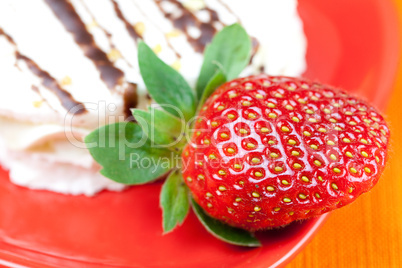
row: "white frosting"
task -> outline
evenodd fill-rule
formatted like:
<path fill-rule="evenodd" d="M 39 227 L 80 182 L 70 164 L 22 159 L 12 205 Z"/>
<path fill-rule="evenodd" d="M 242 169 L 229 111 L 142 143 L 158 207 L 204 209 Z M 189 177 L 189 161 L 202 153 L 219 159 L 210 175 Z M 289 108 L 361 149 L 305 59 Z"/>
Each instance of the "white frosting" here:
<path fill-rule="evenodd" d="M 12 0 L 0 0 L 0 27 L 13 38 L 21 54 L 29 57 L 58 81 L 62 87 L 72 95 L 76 101 L 83 103 L 88 110 L 87 114 L 70 116 L 55 95 L 42 85 L 40 79 L 31 73 L 25 63 L 21 60 L 16 63 L 14 46 L 5 37 L 0 35 L 0 142 L 0 162 L 10 170 L 10 178 L 14 183 L 36 189 L 45 189 L 62 193 L 92 195 L 103 189 L 121 190 L 123 186 L 102 177 L 86 149 L 78 148 L 67 140 L 65 132 L 65 119 L 67 114 L 67 123 L 73 126 L 67 130 L 78 137 L 78 146 L 85 135 L 97 127 L 113 121 L 123 120 L 123 104 L 122 87 L 111 91 L 100 78 L 100 74 L 93 62 L 84 55 L 81 49 L 44 1 Z M 235 22 L 239 19 L 250 35 L 259 41 L 260 47 L 251 64 L 242 75 L 246 75 L 259 72 L 261 65 L 268 74 L 298 76 L 305 70 L 305 60 L 306 44 L 301 21 L 297 13 L 297 0 L 289 0 L 182 0 L 183 5 L 194 13 L 201 21 L 208 21 L 208 13 L 199 10 L 206 6 L 216 11 L 221 21 L 227 25 Z M 183 34 L 174 29 L 172 22 L 165 17 L 153 0 L 115 0 L 129 23 L 143 29 L 143 37 L 146 43 L 157 51 L 159 57 L 169 64 L 176 67 L 189 82 L 194 85 L 202 63 L 202 55 L 195 52 Z M 146 90 L 138 71 L 136 46 L 124 23 L 116 14 L 111 0 L 70 0 L 76 11 L 92 35 L 98 47 L 115 60 L 114 65 L 125 73 L 125 82 L 137 83 L 140 97 L 139 107 L 145 107 L 149 101 L 145 99 Z M 163 8 L 179 13 L 172 4 L 165 2 Z M 193 28 L 190 33 L 193 37 L 199 35 L 199 29 Z M 175 50 L 182 55 L 181 59 L 176 57 Z M 40 94 L 31 89 L 36 86 Z M 111 33 L 110 40 L 105 33 Z M 222 3 L 229 4 L 230 10 Z M 223 25 L 217 25 L 218 30 Z"/>
<path fill-rule="evenodd" d="M 76 195 L 83 194 L 88 196 L 92 196 L 98 192 L 104 190 L 119 191 L 123 190 L 125 186 L 110 180 L 106 178 L 99 173 L 99 168 L 95 166 L 91 167 L 83 166 L 89 164 L 93 165 L 93 161 L 87 153 L 71 150 L 67 144 L 63 143 L 57 145 L 56 153 L 48 152 L 33 152 L 29 153 L 18 151 L 9 150 L 0 144 L 0 160 L 3 166 L 10 170 L 10 179 L 13 183 L 33 189 L 43 190 L 43 189 L 60 193 Z M 68 157 L 61 156 L 63 147 L 68 150 Z"/>

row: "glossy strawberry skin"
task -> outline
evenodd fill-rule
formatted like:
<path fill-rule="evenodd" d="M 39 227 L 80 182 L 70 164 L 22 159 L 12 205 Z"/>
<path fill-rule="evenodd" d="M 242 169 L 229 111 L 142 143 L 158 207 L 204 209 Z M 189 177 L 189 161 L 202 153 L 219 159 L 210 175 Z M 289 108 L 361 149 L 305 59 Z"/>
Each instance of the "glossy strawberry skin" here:
<path fill-rule="evenodd" d="M 385 165 L 389 135 L 389 130 L 382 116 L 372 107 L 366 103 L 334 88 L 300 79 L 260 75 L 235 80 L 222 85 L 207 101 L 200 112 L 191 141 L 183 151 L 183 176 L 197 203 L 210 215 L 231 225 L 252 231 L 285 225 L 293 221 L 316 216 L 348 204 L 370 189 L 376 184 Z"/>

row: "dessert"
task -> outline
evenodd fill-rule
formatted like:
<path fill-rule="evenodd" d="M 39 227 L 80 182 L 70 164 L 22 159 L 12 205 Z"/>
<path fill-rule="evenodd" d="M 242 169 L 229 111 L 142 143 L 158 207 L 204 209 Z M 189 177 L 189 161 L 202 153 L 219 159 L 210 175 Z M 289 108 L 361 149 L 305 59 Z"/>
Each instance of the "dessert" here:
<path fill-rule="evenodd" d="M 9 169 L 11 182 L 35 189 L 45 189 L 61 193 L 92 195 L 104 189 L 121 190 L 125 185 L 111 181 L 98 173 L 99 167 L 91 158 L 82 141 L 85 136 L 99 126 L 123 120 L 131 116 L 129 108 L 145 108 L 151 101 L 147 93 L 137 65 L 137 43 L 142 39 L 149 44 L 159 57 L 179 71 L 193 86 L 201 67 L 203 50 L 218 29 L 239 21 L 253 38 L 253 55 L 251 63 L 245 70 L 243 76 L 264 71 L 273 75 L 300 75 L 305 67 L 305 50 L 306 46 L 301 23 L 297 13 L 297 1 L 254 0 L 246 3 L 240 0 L 141 1 L 137 0 L 61 0 L 21 1 L 5 0 L 0 2 L 0 73 L 4 74 L 0 80 L 0 139 L 0 162 L 4 168 Z"/>
<path fill-rule="evenodd" d="M 139 42 L 138 54 L 140 71 L 149 92 L 158 105 L 148 106 L 148 111 L 131 109 L 137 123 L 127 122 L 106 125 L 94 131 L 84 139 L 93 157 L 102 167 L 101 173 L 112 180 L 130 185 L 144 184 L 166 177 L 160 193 L 160 203 L 163 213 L 163 228 L 166 233 L 182 224 L 191 206 L 202 224 L 214 236 L 228 243 L 244 246 L 260 246 L 259 242 L 253 235 L 254 231 L 284 226 L 294 221 L 314 217 L 349 204 L 362 194 L 372 189 L 378 181 L 386 163 L 390 132 L 384 119 L 373 106 L 341 90 L 305 79 L 262 74 L 235 79 L 247 64 L 251 55 L 251 39 L 238 23 L 225 28 L 215 36 L 205 51 L 204 62 L 194 91 L 179 73 L 159 59 L 145 42 Z M 237 42 L 226 43 L 230 36 Z"/>

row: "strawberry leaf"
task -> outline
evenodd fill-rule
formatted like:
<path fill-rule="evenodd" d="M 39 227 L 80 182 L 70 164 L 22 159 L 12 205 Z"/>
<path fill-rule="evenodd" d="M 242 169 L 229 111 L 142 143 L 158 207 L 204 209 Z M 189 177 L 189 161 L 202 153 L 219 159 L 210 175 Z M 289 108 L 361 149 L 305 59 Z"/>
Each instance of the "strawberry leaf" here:
<path fill-rule="evenodd" d="M 259 240 L 255 238 L 252 234 L 244 230 L 237 228 L 232 227 L 218 220 L 214 219 L 208 215 L 206 213 L 192 198 L 192 206 L 194 211 L 196 215 L 207 231 L 217 238 L 227 243 L 240 246 L 253 247 L 258 247 L 262 245 Z"/>
<path fill-rule="evenodd" d="M 226 82 L 226 76 L 223 71 L 222 69 L 218 69 L 208 83 L 203 93 L 199 103 L 199 107 L 201 107 L 208 98 L 218 87 Z"/>
<path fill-rule="evenodd" d="M 194 116 L 196 109 L 196 101 L 194 92 L 186 81 L 178 72 L 158 58 L 152 50 L 143 42 L 138 43 L 138 60 L 141 74 L 149 93 L 154 100 L 159 104 L 168 112 L 180 118 L 187 120 Z"/>
<path fill-rule="evenodd" d="M 238 77 L 241 72 L 248 64 L 250 60 L 252 47 L 251 40 L 246 31 L 238 24 L 234 24 L 223 29 L 223 30 L 216 34 L 211 43 L 206 47 L 204 55 L 204 60 L 197 83 L 196 90 L 198 99 L 201 99 L 204 90 L 211 79 L 215 74 L 218 68 L 217 63 L 221 65 L 228 81 Z"/>
<path fill-rule="evenodd" d="M 173 230 L 177 225 L 181 225 L 187 215 L 189 210 L 188 187 L 184 184 L 181 172 L 179 170 L 175 170 L 175 171 L 171 173 L 165 182 L 162 187 L 160 198 L 160 205 L 163 211 L 163 225 L 164 233 L 167 233 Z"/>
<path fill-rule="evenodd" d="M 169 150 L 164 149 L 152 148 L 150 141 L 144 133 L 139 125 L 131 122 L 121 122 L 123 123 L 112 124 L 99 128 L 85 137 L 85 142 L 92 156 L 102 167 L 101 174 L 117 182 L 132 185 L 143 184 L 157 179 L 168 172 L 174 166 L 172 154 Z"/>
<path fill-rule="evenodd" d="M 185 142 L 184 135 L 185 125 L 183 121 L 176 117 L 162 110 L 153 107 L 149 107 L 147 111 L 136 109 L 132 110 L 133 115 L 142 128 L 144 133 L 149 137 L 151 141 L 153 146 L 157 148 L 168 148 L 174 151 L 178 151 L 184 146 L 183 142 Z"/>

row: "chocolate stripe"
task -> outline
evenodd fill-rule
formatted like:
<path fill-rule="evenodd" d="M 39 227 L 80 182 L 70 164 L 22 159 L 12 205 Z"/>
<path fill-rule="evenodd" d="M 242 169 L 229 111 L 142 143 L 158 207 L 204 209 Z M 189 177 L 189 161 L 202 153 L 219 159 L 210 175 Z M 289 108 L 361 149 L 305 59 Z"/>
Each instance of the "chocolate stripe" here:
<path fill-rule="evenodd" d="M 83 22 L 75 10 L 73 5 L 67 0 L 45 0 L 45 1 L 56 16 L 64 26 L 66 30 L 72 34 L 76 43 L 81 47 L 86 57 L 92 60 L 100 73 L 100 77 L 105 83 L 109 89 L 114 90 L 117 86 L 122 85 L 124 78 L 124 74 L 120 69 L 116 68 L 103 51 L 96 45 L 92 35 L 87 30 Z"/>
<path fill-rule="evenodd" d="M 31 59 L 17 52 L 16 56 L 18 60 L 21 60 L 25 62 L 31 72 L 41 79 L 42 85 L 52 92 L 57 96 L 60 101 L 62 105 L 66 110 L 75 114 L 81 114 L 86 112 L 83 104 L 75 100 L 70 93 L 64 90 L 59 84 L 56 79 L 55 79 L 46 71 L 42 69 Z"/>
<path fill-rule="evenodd" d="M 76 109 L 72 110 L 72 113 L 77 114 L 82 114 L 86 112 L 85 107 L 83 104 L 75 100 L 71 94 L 63 89 L 59 84 L 56 79 L 51 76 L 48 72 L 40 68 L 38 64 L 31 59 L 24 55 L 19 52 L 16 44 L 12 38 L 7 34 L 5 32 L 1 27 L 0 30 L 0 35 L 4 36 L 15 48 L 15 55 L 17 60 L 21 60 L 25 62 L 32 73 L 40 79 L 43 86 L 57 96 L 62 106 L 68 111 L 69 111 L 75 107 L 80 107 L 80 109 Z"/>
<path fill-rule="evenodd" d="M 132 120 L 132 116 L 131 109 L 137 107 L 138 101 L 137 88 L 137 84 L 131 83 L 129 83 L 129 85 L 126 89 L 123 95 L 123 100 L 124 102 L 123 107 L 123 111 L 127 121 L 127 119 L 130 119 Z"/>
<path fill-rule="evenodd" d="M 81 5 L 83 6 L 85 10 L 90 16 L 92 20 L 92 21 L 96 23 L 98 28 L 103 32 L 108 41 L 110 48 L 118 50 L 115 44 L 113 42 L 112 35 L 113 37 L 112 33 L 111 33 L 100 24 L 98 22 L 95 18 L 94 14 L 92 12 L 88 7 L 84 1 L 85 0 L 80 0 Z M 128 61 L 122 54 L 121 56 L 122 58 L 125 62 L 130 68 L 133 68 L 132 64 L 128 62 Z"/>
<path fill-rule="evenodd" d="M 115 48 L 115 46 L 112 41 L 112 34 L 103 27 L 102 28 L 99 24 L 99 27 L 101 30 L 105 35 L 108 41 L 109 45 L 111 48 Z M 94 23 L 98 24 L 95 18 L 95 17 L 91 11 L 88 7 L 83 0 L 80 0 L 81 5 L 83 6 L 85 10 L 90 16 L 93 22 L 96 22 Z"/>
<path fill-rule="evenodd" d="M 169 39 L 166 34 L 164 34 L 163 30 L 161 30 L 160 26 L 155 23 L 150 17 L 149 15 L 153 16 L 151 15 L 153 14 L 149 14 L 143 11 L 139 5 L 137 4 L 135 0 L 132 0 L 132 2 L 138 10 L 144 17 L 148 19 L 150 23 L 164 35 L 165 39 L 166 42 L 169 48 L 175 53 L 176 57 L 180 59 L 182 57 L 180 53 L 174 47 Z"/>
<path fill-rule="evenodd" d="M 203 52 L 207 44 L 210 43 L 213 37 L 217 31 L 213 25 L 218 24 L 225 25 L 220 19 L 218 13 L 214 10 L 208 7 L 201 9 L 209 13 L 210 18 L 209 22 L 202 22 L 189 10 L 184 7 L 181 3 L 176 0 L 154 0 L 157 5 L 166 18 L 170 20 L 174 26 L 174 27 L 179 29 L 185 34 L 188 41 L 197 52 Z M 170 13 L 163 9 L 162 5 L 164 2 L 168 2 L 176 6 L 176 8 L 182 12 L 180 16 L 175 13 Z M 259 42 L 256 38 L 252 37 L 252 54 L 250 64 L 259 48 Z M 194 38 L 190 36 L 188 29 L 190 27 L 194 27 L 198 28 L 201 32 L 200 38 Z M 239 18 L 231 9 L 227 4 L 219 0 L 218 1 L 219 3 L 241 23 Z"/>
<path fill-rule="evenodd" d="M 16 44 L 12 38 L 6 33 L 5 32 L 1 27 L 0 30 L 0 35 L 4 36 L 9 43 L 11 43 L 16 49 Z"/>
<path fill-rule="evenodd" d="M 201 21 L 190 11 L 184 7 L 181 3 L 176 0 L 154 0 L 158 7 L 167 19 L 171 21 L 175 28 L 180 29 L 185 35 L 188 41 L 196 52 L 203 52 L 207 44 L 210 43 L 213 37 L 217 31 L 213 25 L 217 22 L 223 24 L 219 19 L 218 14 L 214 11 L 208 8 L 203 9 L 210 13 L 211 21 L 207 23 Z M 177 9 L 181 11 L 180 17 L 173 13 L 166 11 L 162 6 L 163 2 L 168 2 L 176 6 Z M 189 33 L 189 27 L 195 27 L 201 30 L 201 35 L 197 38 L 193 38 Z"/>
<path fill-rule="evenodd" d="M 57 113 L 57 110 L 52 107 L 46 98 L 44 98 L 44 97 L 41 93 L 39 89 L 36 85 L 32 85 L 31 87 L 32 91 L 33 91 L 40 97 L 42 102 L 46 104 L 48 107 L 56 113 Z"/>
<path fill-rule="evenodd" d="M 142 39 L 142 35 L 137 32 L 132 24 L 130 24 L 124 16 L 118 4 L 115 0 L 112 0 L 112 3 L 116 14 L 119 19 L 124 23 L 125 27 L 129 34 L 136 43 L 139 40 L 137 39 Z"/>

